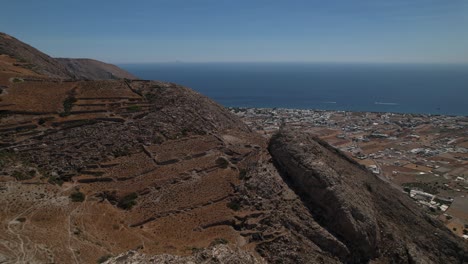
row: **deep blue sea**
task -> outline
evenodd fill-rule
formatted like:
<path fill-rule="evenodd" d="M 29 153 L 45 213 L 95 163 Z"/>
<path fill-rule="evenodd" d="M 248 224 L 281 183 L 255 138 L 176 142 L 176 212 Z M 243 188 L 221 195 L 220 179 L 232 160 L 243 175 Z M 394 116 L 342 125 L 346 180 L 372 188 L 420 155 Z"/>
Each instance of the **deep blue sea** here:
<path fill-rule="evenodd" d="M 312 109 L 385 112 L 468 115 L 468 65 L 385 64 L 350 64 L 284 63 L 159 63 L 157 64 L 121 64 L 120 66 L 142 79 L 151 79 L 178 83 L 191 88 L 213 99 L 224 106 L 243 107 L 274 107 Z"/>

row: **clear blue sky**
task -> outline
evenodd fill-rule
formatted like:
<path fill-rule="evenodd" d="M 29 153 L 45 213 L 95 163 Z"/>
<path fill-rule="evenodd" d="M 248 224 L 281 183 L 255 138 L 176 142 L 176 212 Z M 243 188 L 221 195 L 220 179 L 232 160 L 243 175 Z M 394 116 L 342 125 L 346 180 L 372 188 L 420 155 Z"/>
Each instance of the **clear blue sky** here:
<path fill-rule="evenodd" d="M 324 62 L 447 62 L 468 63 L 468 0 L 306 0 L 302 1 L 288 0 L 142 0 L 136 1 L 72 0 L 10 0 L 2 2 L 2 13 L 0 17 L 0 30 L 16 37 L 55 57 L 83 57 L 94 58 L 114 63 L 185 61 L 189 62 L 208 61 L 301 61 Z"/>

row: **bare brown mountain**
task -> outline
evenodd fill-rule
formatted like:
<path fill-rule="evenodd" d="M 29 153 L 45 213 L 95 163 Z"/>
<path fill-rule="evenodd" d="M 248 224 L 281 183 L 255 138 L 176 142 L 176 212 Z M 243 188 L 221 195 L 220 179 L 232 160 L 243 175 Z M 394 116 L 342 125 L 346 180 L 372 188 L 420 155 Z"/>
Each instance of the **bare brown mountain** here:
<path fill-rule="evenodd" d="M 51 57 L 11 36 L 4 33 L 0 32 L 0 55 L 6 55 L 17 60 L 16 64 L 17 66 L 31 70 L 36 73 L 54 78 L 77 79 L 99 80 L 102 79 L 119 79 L 123 78 L 132 79 L 136 79 L 136 77 L 114 65 L 90 59 L 68 59 L 64 58 L 56 59 Z"/>
<path fill-rule="evenodd" d="M 114 65 L 91 59 L 82 59 L 60 58 L 56 58 L 56 60 L 66 67 L 68 71 L 72 73 L 76 79 L 82 79 L 93 80 L 116 79 L 120 79 L 124 78 L 129 79 L 137 79 L 135 76 L 129 73 Z"/>
<path fill-rule="evenodd" d="M 60 76 L 61 68 L 43 58 L 31 59 L 43 62 L 45 72 L 26 67 L 19 57 L 3 54 L 0 60 L 0 263 L 97 263 L 136 263 L 160 261 L 169 263 L 347 263 L 466 263 L 466 245 L 400 193 L 360 167 L 329 146 L 308 136 L 284 130 L 270 141 L 251 131 L 242 121 L 218 104 L 198 93 L 177 84 L 142 80 L 88 80 L 68 79 Z"/>
<path fill-rule="evenodd" d="M 56 60 L 25 43 L 24 43 L 13 37 L 4 33 L 0 32 L 0 54 L 8 56 L 17 60 L 16 65 L 22 68 L 26 68 L 42 75 L 58 78 L 72 78 L 72 77 L 66 67 Z"/>

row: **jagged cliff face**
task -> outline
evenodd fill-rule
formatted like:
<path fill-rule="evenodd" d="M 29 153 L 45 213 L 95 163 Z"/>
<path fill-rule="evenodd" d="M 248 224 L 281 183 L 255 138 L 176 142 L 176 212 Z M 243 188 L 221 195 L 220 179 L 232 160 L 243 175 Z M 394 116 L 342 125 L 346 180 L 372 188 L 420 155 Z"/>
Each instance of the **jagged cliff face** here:
<path fill-rule="evenodd" d="M 348 250 L 348 255 L 342 255 L 341 261 L 359 263 L 377 260 L 385 262 L 400 263 L 463 263 L 468 260 L 467 248 L 440 223 L 424 214 L 422 210 L 413 202 L 401 193 L 369 172 L 358 164 L 324 142 L 307 134 L 296 133 L 285 128 L 274 136 L 270 141 L 269 149 L 277 166 L 286 180 L 290 182 L 290 187 L 298 193 L 316 221 L 323 227 L 330 231 Z"/>
<path fill-rule="evenodd" d="M 139 80 L 105 80 L 99 81 L 65 80 L 49 73 L 60 72 L 60 67 L 41 74 L 28 68 L 12 56 L 2 55 L 0 59 L 0 209 L 0 262 L 13 263 L 23 262 L 92 263 L 113 256 L 107 263 L 137 263 L 164 261 L 168 263 L 359 263 L 461 263 L 466 260 L 466 246 L 435 220 L 430 219 L 408 199 L 327 145 L 308 136 L 284 130 L 270 141 L 250 131 L 248 127 L 222 107 L 204 96 L 177 84 Z"/>

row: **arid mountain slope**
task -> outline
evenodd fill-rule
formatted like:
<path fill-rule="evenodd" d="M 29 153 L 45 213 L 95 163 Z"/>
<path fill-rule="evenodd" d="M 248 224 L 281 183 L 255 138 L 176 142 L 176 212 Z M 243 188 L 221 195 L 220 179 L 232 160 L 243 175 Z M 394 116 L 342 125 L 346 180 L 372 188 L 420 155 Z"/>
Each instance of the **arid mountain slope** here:
<path fill-rule="evenodd" d="M 39 74 L 51 77 L 58 78 L 71 78 L 73 77 L 64 65 L 59 62 L 53 58 L 47 55 L 25 43 L 22 42 L 15 38 L 4 33 L 0 33 L 0 54 L 7 55 L 17 60 L 17 65 L 23 68 L 29 69 Z"/>
<path fill-rule="evenodd" d="M 17 60 L 15 64 L 22 68 L 28 69 L 38 74 L 54 78 L 71 79 L 85 79 L 90 80 L 119 79 L 123 78 L 132 79 L 136 79 L 136 77 L 114 65 L 94 60 L 86 59 L 68 59 L 64 58 L 56 59 L 51 57 L 11 36 L 4 33 L 0 32 L 0 55 L 5 55 Z"/>
<path fill-rule="evenodd" d="M 271 139 L 269 149 L 277 166 L 296 192 L 301 196 L 304 203 L 309 209 L 318 223 L 328 230 L 349 249 L 349 255 L 345 258 L 347 262 L 361 263 L 376 260 L 394 263 L 464 263 L 468 260 L 467 247 L 439 222 L 429 217 L 410 199 L 326 143 L 309 135 L 292 131 L 285 127 Z"/>
<path fill-rule="evenodd" d="M 112 79 L 120 79 L 124 78 L 129 79 L 138 79 L 131 74 L 112 64 L 105 63 L 100 61 L 89 59 L 80 59 L 60 58 L 55 59 L 66 67 L 77 79 L 97 80 Z"/>
<path fill-rule="evenodd" d="M 235 248 L 255 248 L 233 228 L 237 213 L 229 204 L 238 195 L 235 187 L 240 183 L 239 173 L 247 157 L 254 156 L 265 140 L 250 131 L 242 122 L 222 107 L 196 92 L 174 84 L 149 81 L 65 81 L 38 76 L 33 78 L 22 75 L 13 67 L 9 73 L 0 73 L 1 86 L 0 103 L 0 191 L 1 223 L 0 236 L 5 243 L 0 243 L 0 259 L 8 263 L 26 262 L 93 263 L 105 255 L 117 255 L 132 249 L 144 254 L 157 254 L 190 255 L 199 249 L 226 243 Z"/>

